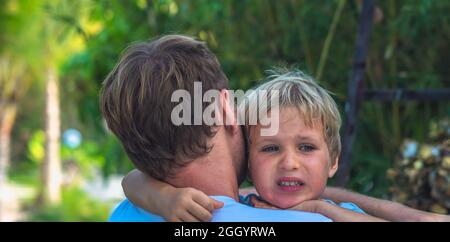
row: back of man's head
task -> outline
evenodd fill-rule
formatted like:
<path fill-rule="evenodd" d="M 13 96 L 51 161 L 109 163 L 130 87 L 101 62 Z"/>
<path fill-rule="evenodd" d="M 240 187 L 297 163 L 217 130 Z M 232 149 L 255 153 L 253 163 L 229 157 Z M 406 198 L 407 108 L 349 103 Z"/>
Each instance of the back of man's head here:
<path fill-rule="evenodd" d="M 205 44 L 189 37 L 178 35 L 168 35 L 149 42 L 135 44 L 127 48 L 124 52 L 118 63 L 105 80 L 100 95 L 100 105 L 101 111 L 110 129 L 119 138 L 129 157 L 138 169 L 158 179 L 162 179 L 174 174 L 176 169 L 184 166 L 191 160 L 207 154 L 211 148 L 208 142 L 215 134 L 214 127 L 205 125 L 184 125 L 176 126 L 171 121 L 171 112 L 177 104 L 170 101 L 174 90 L 186 90 L 193 98 L 194 92 L 194 82 L 202 82 L 202 94 L 210 89 L 219 90 L 227 88 L 228 82 L 215 55 L 209 51 Z M 207 108 L 207 104 L 203 104 L 203 109 Z"/>

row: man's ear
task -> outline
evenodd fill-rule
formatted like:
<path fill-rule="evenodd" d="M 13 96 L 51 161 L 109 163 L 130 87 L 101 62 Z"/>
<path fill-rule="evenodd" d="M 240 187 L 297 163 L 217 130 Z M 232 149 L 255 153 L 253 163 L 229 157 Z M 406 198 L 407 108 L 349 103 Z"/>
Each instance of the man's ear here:
<path fill-rule="evenodd" d="M 220 101 L 222 113 L 223 115 L 219 118 L 223 118 L 223 121 L 225 128 L 234 134 L 238 132 L 239 132 L 239 127 L 237 121 L 237 115 L 235 109 L 235 105 L 234 100 L 231 100 L 231 97 L 227 89 L 222 89 L 220 92 Z"/>
<path fill-rule="evenodd" d="M 337 155 L 334 161 L 334 162 L 331 163 L 331 166 L 329 170 L 328 175 L 329 178 L 333 177 L 336 172 L 337 172 L 338 168 L 339 155 Z"/>

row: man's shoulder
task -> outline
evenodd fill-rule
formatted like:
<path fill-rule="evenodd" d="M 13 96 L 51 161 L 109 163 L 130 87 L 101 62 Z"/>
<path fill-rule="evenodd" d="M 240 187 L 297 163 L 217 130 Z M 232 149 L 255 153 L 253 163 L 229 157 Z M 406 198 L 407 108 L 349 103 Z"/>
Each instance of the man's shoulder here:
<path fill-rule="evenodd" d="M 224 202 L 224 207 L 220 209 L 214 211 L 213 216 L 213 221 L 216 222 L 327 222 L 332 221 L 321 214 L 297 211 L 287 210 L 282 210 L 264 209 L 256 208 L 240 203 L 236 201 L 231 198 L 220 196 L 214 196 L 212 197 L 223 202 Z"/>
<path fill-rule="evenodd" d="M 327 222 L 331 220 L 320 214 L 287 210 L 278 210 L 254 208 L 240 203 L 228 197 L 220 196 L 214 196 L 212 197 L 218 200 L 224 202 L 224 207 L 213 212 L 213 222 Z M 109 219 L 110 222 L 164 222 L 163 218 L 157 215 L 149 213 L 133 204 L 127 199 L 125 199 L 115 208 Z"/>
<path fill-rule="evenodd" d="M 164 222 L 163 218 L 157 215 L 149 213 L 133 204 L 127 199 L 125 199 L 117 205 L 117 206 L 113 211 L 109 219 L 110 222 Z"/>

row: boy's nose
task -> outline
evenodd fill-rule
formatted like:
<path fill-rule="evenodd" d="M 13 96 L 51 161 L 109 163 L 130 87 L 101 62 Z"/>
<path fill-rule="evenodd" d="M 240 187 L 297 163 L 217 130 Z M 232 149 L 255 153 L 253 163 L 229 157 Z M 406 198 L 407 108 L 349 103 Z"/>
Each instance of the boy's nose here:
<path fill-rule="evenodd" d="M 296 170 L 300 168 L 300 163 L 297 156 L 292 152 L 286 152 L 282 158 L 279 164 L 280 168 L 284 170 Z"/>

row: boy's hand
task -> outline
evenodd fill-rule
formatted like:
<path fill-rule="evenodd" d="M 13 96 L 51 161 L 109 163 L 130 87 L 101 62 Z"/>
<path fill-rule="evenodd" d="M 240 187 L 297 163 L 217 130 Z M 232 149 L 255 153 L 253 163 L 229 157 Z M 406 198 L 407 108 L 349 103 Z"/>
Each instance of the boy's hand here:
<path fill-rule="evenodd" d="M 297 210 L 306 212 L 315 213 L 319 213 L 320 207 L 323 206 L 324 201 L 318 200 L 309 200 L 301 203 L 290 208 L 289 209 L 293 210 Z"/>
<path fill-rule="evenodd" d="M 165 204 L 161 204 L 160 208 L 162 208 L 161 214 L 167 221 L 172 222 L 209 222 L 212 218 L 212 210 L 217 209 L 223 207 L 223 203 L 212 198 L 211 198 L 202 192 L 193 188 L 173 188 L 167 190 L 167 199 Z"/>
<path fill-rule="evenodd" d="M 250 199 L 251 203 L 253 204 L 255 208 L 259 208 L 274 209 L 280 209 L 270 204 L 256 196 L 251 196 Z"/>
<path fill-rule="evenodd" d="M 305 201 L 289 209 L 297 210 L 314 213 L 319 213 L 327 217 L 336 222 L 381 222 L 385 220 L 365 214 L 358 213 L 354 211 L 348 210 L 327 202 L 319 200 L 308 200 L 310 201 Z"/>

